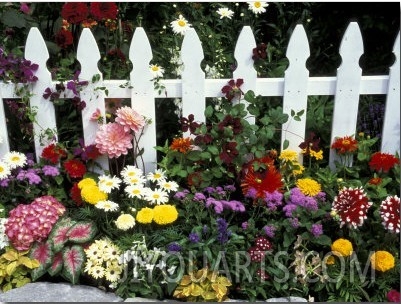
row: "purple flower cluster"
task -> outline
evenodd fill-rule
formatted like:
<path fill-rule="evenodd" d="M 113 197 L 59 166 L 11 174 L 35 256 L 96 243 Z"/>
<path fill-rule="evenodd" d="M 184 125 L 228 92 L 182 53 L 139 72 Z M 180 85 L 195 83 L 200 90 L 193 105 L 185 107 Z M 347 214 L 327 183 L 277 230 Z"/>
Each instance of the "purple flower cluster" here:
<path fill-rule="evenodd" d="M 30 168 L 26 170 L 20 170 L 17 175 L 16 178 L 17 180 L 22 181 L 27 179 L 30 185 L 36 185 L 41 183 L 42 181 L 41 177 L 38 174 L 38 170 L 36 169 Z"/>
<path fill-rule="evenodd" d="M 318 237 L 323 234 L 323 228 L 321 224 L 313 224 L 311 227 L 311 233 L 315 236 L 313 237 Z"/>
<path fill-rule="evenodd" d="M 263 227 L 263 229 L 267 237 L 268 236 L 270 238 L 274 238 L 276 229 L 278 229 L 275 226 L 271 225 L 267 225 Z"/>
<path fill-rule="evenodd" d="M 277 207 L 282 205 L 283 203 L 283 194 L 275 190 L 275 191 L 271 193 L 269 192 L 265 192 L 265 199 L 266 205 L 269 210 L 273 211 L 277 210 Z"/>
<path fill-rule="evenodd" d="M 228 240 L 231 235 L 231 231 L 228 230 L 228 223 L 222 218 L 218 218 L 216 222 L 217 222 L 217 230 L 218 234 L 217 237 L 217 241 L 221 244 L 225 244 Z"/>
<path fill-rule="evenodd" d="M 182 250 L 181 246 L 177 243 L 173 242 L 175 243 L 171 243 L 167 246 L 167 250 L 170 252 L 180 252 Z"/>
<path fill-rule="evenodd" d="M 198 243 L 200 240 L 200 236 L 196 233 L 190 233 L 188 237 L 189 241 L 193 243 Z"/>
<path fill-rule="evenodd" d="M 39 79 L 34 75 L 39 66 L 26 59 L 18 57 L 13 54 L 6 54 L 3 49 L 0 48 L 0 79 L 6 82 L 10 81 L 14 83 L 32 83 L 37 81 Z"/>

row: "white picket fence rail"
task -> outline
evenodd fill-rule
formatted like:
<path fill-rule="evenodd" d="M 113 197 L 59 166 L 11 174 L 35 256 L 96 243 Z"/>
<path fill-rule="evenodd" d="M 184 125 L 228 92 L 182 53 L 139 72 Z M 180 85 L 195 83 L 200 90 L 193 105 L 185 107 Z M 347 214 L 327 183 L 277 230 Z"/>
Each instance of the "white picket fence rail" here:
<path fill-rule="evenodd" d="M 386 94 L 386 105 L 380 151 L 390 153 L 400 152 L 400 34 L 398 33 L 393 50 L 395 60 L 388 75 L 362 76 L 359 60 L 364 51 L 361 33 L 357 22 L 351 22 L 344 35 L 339 50 L 342 60 L 335 77 L 310 77 L 305 63 L 310 54 L 309 45 L 303 25 L 296 26 L 290 39 L 286 55 L 289 61 L 289 66 L 283 78 L 258 78 L 251 56 L 256 44 L 252 29 L 248 26 L 243 27 L 238 39 L 234 54 L 238 66 L 232 74 L 233 79 L 244 78 L 243 91 L 253 90 L 257 96 L 282 96 L 284 112 L 307 110 L 307 96 L 312 95 L 333 95 L 335 101 L 331 137 L 331 143 L 336 136 L 354 135 L 356 130 L 359 100 L 361 94 Z M 120 87 L 128 80 L 102 80 L 88 86 L 81 92 L 81 97 L 88 104 L 82 113 L 84 138 L 86 145 L 93 143 L 98 126 L 95 122 L 88 120 L 97 107 L 105 114 L 105 96 L 103 91 L 95 91 L 94 87 L 106 87 L 108 91 L 108 98 L 130 98 L 132 107 L 140 113 L 155 120 L 155 98 L 165 98 L 164 92 L 160 93 L 154 89 L 149 65 L 152 58 L 152 50 L 144 29 L 139 27 L 135 31 L 130 45 L 129 58 L 133 66 L 129 79 L 131 87 Z M 197 120 L 204 121 L 205 97 L 222 97 L 221 89 L 230 79 L 206 79 L 200 64 L 204 57 L 201 42 L 195 30 L 191 28 L 185 35 L 181 50 L 181 57 L 184 68 L 180 79 L 165 79 L 160 82 L 166 89 L 168 98 L 182 98 L 182 114 L 186 117 L 192 113 Z M 55 111 L 52 103 L 42 97 L 43 93 L 47 87 L 54 88 L 56 84 L 46 66 L 49 54 L 42 36 L 37 28 L 31 28 L 26 42 L 25 58 L 40 65 L 36 75 L 39 80 L 33 86 L 34 95 L 31 99 L 31 106 L 38 107 L 37 120 L 41 128 L 56 129 Z M 89 29 L 84 29 L 79 40 L 77 58 L 81 65 L 80 80 L 91 80 L 93 75 L 101 74 L 98 68 L 100 53 L 94 37 Z M 154 123 L 148 126 L 141 142 L 145 149 L 144 158 L 146 172 L 156 169 L 156 127 Z M 289 149 L 300 151 L 298 146 L 305 135 L 305 114 L 300 121 L 287 122 L 283 127 L 282 140 L 287 139 L 290 143 Z M 0 135 L 3 139 L 0 149 L 0 157 L 10 150 L 3 102 L 0 102 Z M 15 98 L 13 84 L 0 83 L 0 98 Z M 37 136 L 35 142 L 36 155 L 40 156 L 43 149 Z M 104 169 L 108 169 L 107 158 L 102 158 L 101 163 Z M 330 165 L 334 163 L 335 155 L 330 153 Z M 39 126 L 35 125 L 35 133 L 40 133 Z"/>

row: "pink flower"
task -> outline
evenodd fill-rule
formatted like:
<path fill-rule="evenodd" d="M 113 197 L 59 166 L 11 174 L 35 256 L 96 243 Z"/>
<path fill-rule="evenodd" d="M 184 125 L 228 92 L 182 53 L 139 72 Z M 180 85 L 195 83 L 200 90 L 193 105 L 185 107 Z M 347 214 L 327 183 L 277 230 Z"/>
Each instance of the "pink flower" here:
<path fill-rule="evenodd" d="M 125 155 L 129 152 L 127 151 L 132 148 L 132 142 L 133 136 L 130 134 L 125 132 L 125 130 L 123 126 L 117 123 L 108 123 L 101 126 L 98 131 L 96 135 L 95 142 L 96 146 L 101 154 L 107 154 L 111 158 L 117 158 L 123 154 Z"/>
<path fill-rule="evenodd" d="M 131 108 L 127 106 L 120 108 L 116 111 L 116 117 L 115 121 L 124 127 L 124 130 L 127 132 L 131 130 L 135 131 L 133 132 L 138 132 L 145 124 L 145 120 L 142 115 L 141 115 Z"/>
<path fill-rule="evenodd" d="M 389 302 L 393 302 L 400 303 L 400 292 L 394 289 L 393 289 L 389 291 L 387 295 L 387 298 Z"/>
<path fill-rule="evenodd" d="M 24 14 L 28 14 L 30 13 L 30 9 L 27 3 L 22 2 L 20 5 L 20 11 L 24 13 Z"/>
<path fill-rule="evenodd" d="M 99 108 L 98 107 L 95 111 L 95 112 L 92 113 L 92 115 L 90 119 L 90 121 L 94 121 L 96 122 L 101 121 L 102 117 L 102 116 L 101 112 Z"/>

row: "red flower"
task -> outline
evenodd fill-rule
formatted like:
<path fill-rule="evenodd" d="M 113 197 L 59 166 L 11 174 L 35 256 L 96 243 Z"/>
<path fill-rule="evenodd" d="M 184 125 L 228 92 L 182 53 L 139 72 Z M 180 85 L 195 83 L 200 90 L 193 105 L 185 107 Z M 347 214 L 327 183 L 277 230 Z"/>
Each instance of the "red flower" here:
<path fill-rule="evenodd" d="M 346 137 L 340 137 L 335 139 L 335 140 L 331 146 L 332 149 L 335 149 L 338 154 L 343 154 L 352 153 L 356 151 L 358 147 L 358 141 L 349 136 L 344 136 Z"/>
<path fill-rule="evenodd" d="M 382 182 L 382 178 L 376 177 L 375 178 L 371 178 L 368 182 L 368 184 L 373 185 L 380 185 Z"/>
<path fill-rule="evenodd" d="M 280 173 L 274 165 L 274 161 L 270 157 L 266 157 L 252 161 L 250 164 L 247 164 L 244 170 L 245 172 L 245 176 L 241 184 L 241 187 L 244 195 L 246 195 L 250 189 L 254 189 L 256 193 L 255 196 L 256 200 L 257 198 L 264 199 L 266 192 L 272 193 L 277 190 L 281 189 L 283 186 L 282 177 Z"/>
<path fill-rule="evenodd" d="M 264 43 L 261 43 L 257 45 L 257 47 L 253 49 L 253 53 L 252 58 L 255 62 L 256 61 L 259 59 L 265 59 L 267 56 L 267 51 L 266 53 L 267 47 L 268 46 Z"/>
<path fill-rule="evenodd" d="M 64 162 L 64 167 L 66 171 L 70 176 L 72 178 L 82 178 L 83 176 L 86 172 L 86 166 L 79 160 L 75 159 L 71 159 Z"/>
<path fill-rule="evenodd" d="M 310 150 L 312 150 L 316 152 L 319 152 L 320 148 L 319 149 L 320 138 L 316 136 L 317 135 L 313 132 L 310 132 L 309 137 L 303 142 L 298 147 L 304 150 L 305 150 L 305 155 L 310 155 Z"/>
<path fill-rule="evenodd" d="M 196 129 L 201 126 L 200 125 L 200 124 L 194 121 L 194 116 L 195 115 L 191 114 L 187 117 L 189 118 L 183 117 L 180 118 L 181 126 L 183 132 L 187 132 L 189 129 L 190 133 L 191 134 L 195 134 Z"/>
<path fill-rule="evenodd" d="M 78 186 L 78 183 L 74 183 L 70 191 L 70 195 L 71 199 L 75 202 L 77 206 L 81 206 L 83 205 L 83 201 L 81 195 L 81 191 Z"/>
<path fill-rule="evenodd" d="M 391 232 L 398 233 L 400 232 L 400 200 L 396 195 L 394 196 L 389 196 L 383 201 L 382 202 L 380 208 L 380 214 L 383 222 L 382 223 L 385 228 Z"/>
<path fill-rule="evenodd" d="M 250 248 L 249 247 L 248 252 L 249 254 L 252 262 L 261 262 L 264 258 L 266 254 L 266 251 L 257 247 L 258 246 L 255 246 Z"/>
<path fill-rule="evenodd" d="M 41 156 L 42 158 L 47 160 L 54 164 L 57 164 L 61 158 L 63 158 L 67 156 L 67 154 L 65 150 L 55 144 L 51 144 L 49 145 L 43 149 Z"/>
<path fill-rule="evenodd" d="M 228 85 L 224 86 L 221 91 L 230 102 L 235 97 L 241 96 L 242 93 L 243 95 L 242 89 L 241 91 L 240 86 L 244 83 L 243 79 L 237 79 L 237 81 L 234 81 L 232 78 L 228 83 Z"/>
<path fill-rule="evenodd" d="M 78 24 L 83 21 L 88 17 L 88 7 L 86 3 L 78 2 L 68 2 L 63 5 L 61 13 L 62 18 L 68 21 L 69 23 L 74 24 Z"/>
<path fill-rule="evenodd" d="M 237 144 L 236 142 L 228 142 L 223 144 L 222 151 L 219 156 L 222 161 L 226 164 L 230 164 L 239 153 L 237 149 L 236 150 Z"/>
<path fill-rule="evenodd" d="M 343 188 L 339 193 L 334 199 L 332 206 L 332 210 L 337 212 L 340 217 L 341 221 L 340 227 L 346 224 L 351 227 L 355 228 L 362 225 L 364 221 L 367 217 L 366 215 L 368 210 L 372 204 L 368 199 L 362 188 Z"/>
<path fill-rule="evenodd" d="M 386 153 L 376 152 L 371 157 L 371 159 L 369 163 L 370 169 L 372 170 L 387 172 L 401 161 L 398 158 L 391 154 Z"/>
<path fill-rule="evenodd" d="M 240 118 L 235 118 L 230 115 L 227 115 L 218 125 L 219 132 L 220 131 L 224 131 L 225 128 L 230 128 L 233 132 L 233 134 L 240 134 L 243 129 Z"/>
<path fill-rule="evenodd" d="M 63 28 L 56 33 L 55 38 L 56 43 L 59 47 L 63 48 L 67 48 L 68 46 L 73 44 L 73 37 L 72 32 Z"/>
<path fill-rule="evenodd" d="M 93 16 L 95 20 L 100 21 L 108 19 L 116 19 L 118 13 L 118 9 L 117 5 L 113 2 L 92 2 L 90 6 L 90 12 L 92 16 Z"/>
<path fill-rule="evenodd" d="M 400 303 L 400 292 L 394 289 L 390 290 L 387 294 L 387 300 L 390 302 Z"/>

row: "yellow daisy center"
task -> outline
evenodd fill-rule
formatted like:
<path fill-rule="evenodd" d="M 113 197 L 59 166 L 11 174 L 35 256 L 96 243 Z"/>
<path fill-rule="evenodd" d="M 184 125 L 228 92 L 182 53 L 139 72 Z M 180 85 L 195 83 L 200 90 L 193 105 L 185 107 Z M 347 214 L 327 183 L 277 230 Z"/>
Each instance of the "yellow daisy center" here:
<path fill-rule="evenodd" d="M 186 22 L 184 20 L 180 20 L 179 19 L 178 24 L 180 27 L 185 27 L 186 26 Z"/>

